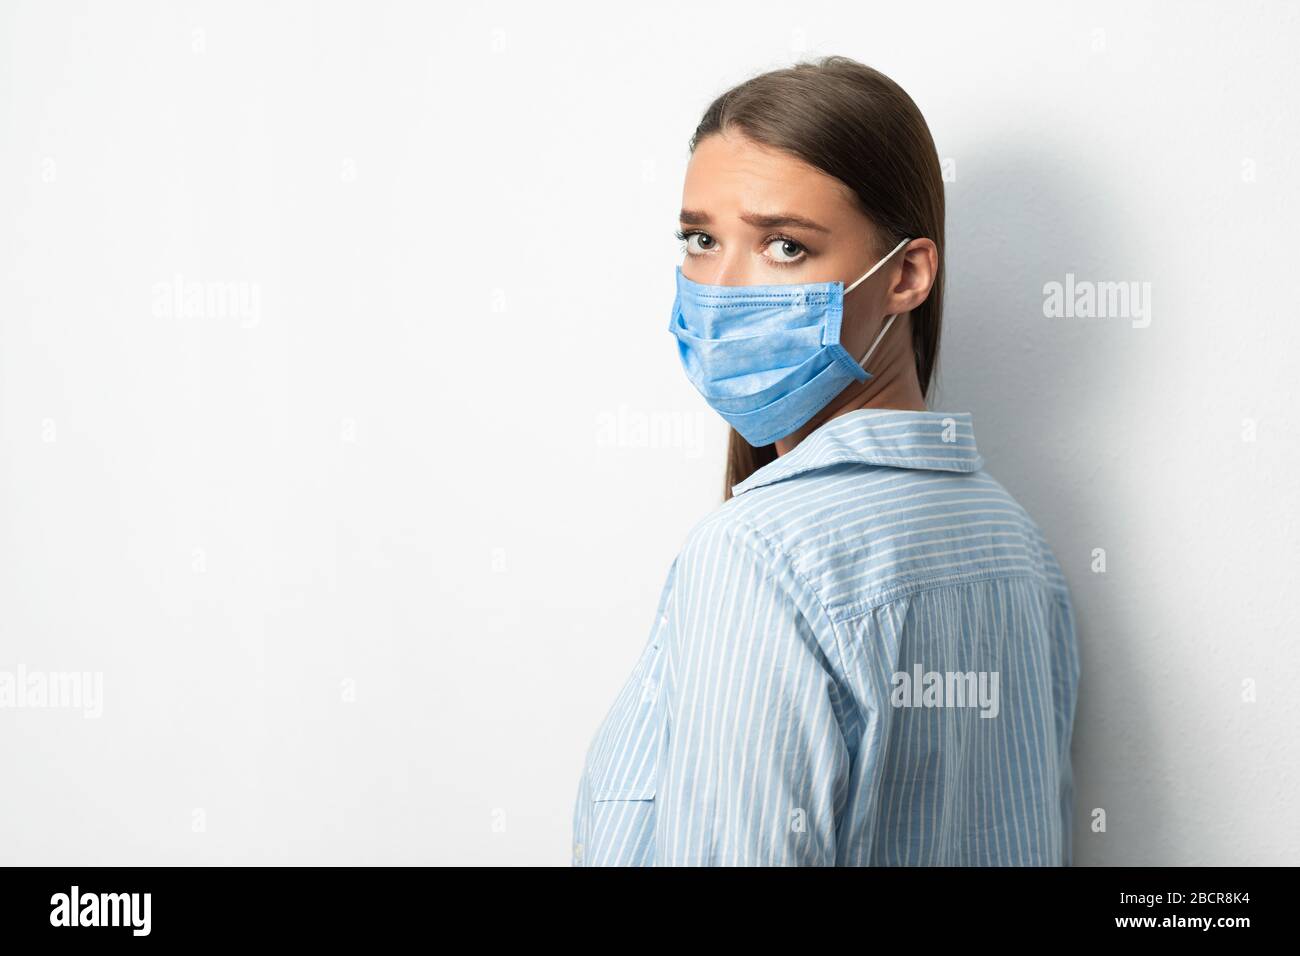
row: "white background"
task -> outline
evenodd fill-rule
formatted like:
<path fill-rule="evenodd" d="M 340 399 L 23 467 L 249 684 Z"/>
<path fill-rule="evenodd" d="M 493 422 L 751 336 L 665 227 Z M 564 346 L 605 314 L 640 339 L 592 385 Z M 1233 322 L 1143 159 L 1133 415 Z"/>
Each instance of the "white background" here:
<path fill-rule="evenodd" d="M 656 3 L 651 5 L 92 3 L 28 3 L 0 6 L 0 670 L 102 673 L 102 717 L 67 708 L 0 708 L 0 863 L 568 863 L 570 817 L 584 750 L 646 639 L 663 578 L 687 531 L 720 501 L 724 428 L 684 380 L 667 331 L 686 141 L 711 98 L 749 75 L 823 53 L 848 54 L 895 77 L 916 99 L 956 177 L 947 184 L 949 294 L 936 410 L 972 411 L 986 465 L 1040 521 L 1066 572 L 1078 607 L 1084 671 L 1075 737 L 1078 864 L 1300 863 L 1297 323 L 1297 4 L 1034 4 Z M 1152 321 L 1044 318 L 1043 284 L 1078 278 L 1152 283 Z M 175 277 L 204 289 L 231 283 L 260 297 L 256 312 L 168 310 Z M 637 431 L 651 418 L 674 426 L 665 434 Z M 1091 833 L 1094 807 L 1106 810 L 1106 832 Z"/>

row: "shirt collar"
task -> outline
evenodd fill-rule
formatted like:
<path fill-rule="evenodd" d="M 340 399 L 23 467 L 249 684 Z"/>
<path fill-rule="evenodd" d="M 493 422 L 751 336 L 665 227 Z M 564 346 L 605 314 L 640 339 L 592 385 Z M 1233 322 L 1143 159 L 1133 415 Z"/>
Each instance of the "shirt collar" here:
<path fill-rule="evenodd" d="M 732 496 L 809 471 L 848 462 L 871 464 L 900 468 L 974 473 L 984 465 L 976 446 L 971 414 L 893 409 L 858 409 L 829 419 L 801 441 L 794 449 L 757 469 L 747 478 L 732 487 Z"/>

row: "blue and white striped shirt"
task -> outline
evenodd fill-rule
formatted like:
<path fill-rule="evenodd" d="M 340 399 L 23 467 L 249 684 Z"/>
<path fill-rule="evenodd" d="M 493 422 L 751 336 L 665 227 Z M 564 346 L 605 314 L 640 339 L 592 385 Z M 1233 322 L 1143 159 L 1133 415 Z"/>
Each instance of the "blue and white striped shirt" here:
<path fill-rule="evenodd" d="M 830 419 L 788 452 L 733 487 L 733 497 L 695 526 L 667 574 L 652 632 L 632 672 L 588 748 L 573 814 L 572 865 L 1070 865 L 1073 787 L 1070 749 L 1079 670 L 1075 622 L 1065 579 L 1038 526 L 1004 488 L 983 470 L 969 413 L 860 409 Z"/>

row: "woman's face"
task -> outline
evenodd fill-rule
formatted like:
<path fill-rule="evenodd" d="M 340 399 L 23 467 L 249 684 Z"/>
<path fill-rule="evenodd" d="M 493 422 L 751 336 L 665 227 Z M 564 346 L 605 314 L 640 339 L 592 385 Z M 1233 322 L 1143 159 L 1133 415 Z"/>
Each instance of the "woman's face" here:
<path fill-rule="evenodd" d="M 810 166 L 791 154 L 763 147 L 736 131 L 713 134 L 699 141 L 689 163 L 684 186 L 680 228 L 685 247 L 682 273 L 693 282 L 729 286 L 840 281 L 847 287 L 889 250 L 879 251 L 875 227 L 857 207 L 851 192 L 838 180 Z M 865 347 L 878 324 L 865 317 L 883 318 L 891 277 L 896 275 L 901 254 L 847 295 L 842 341 L 851 351 Z"/>
<path fill-rule="evenodd" d="M 843 184 L 788 153 L 763 147 L 737 132 L 710 135 L 698 144 L 688 166 L 683 193 L 681 228 L 687 250 L 682 270 L 692 281 L 721 285 L 781 284 L 840 280 L 848 284 L 875 263 L 875 231 Z"/>

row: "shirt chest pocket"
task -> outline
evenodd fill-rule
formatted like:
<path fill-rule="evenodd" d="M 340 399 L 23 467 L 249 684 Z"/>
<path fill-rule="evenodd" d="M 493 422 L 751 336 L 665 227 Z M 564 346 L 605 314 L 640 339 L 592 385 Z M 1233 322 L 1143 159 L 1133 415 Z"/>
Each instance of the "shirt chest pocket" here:
<path fill-rule="evenodd" d="M 593 745 L 588 770 L 592 802 L 654 800 L 663 724 L 660 708 L 660 688 L 663 657 L 660 646 L 660 627 L 645 649 L 597 733 Z"/>

